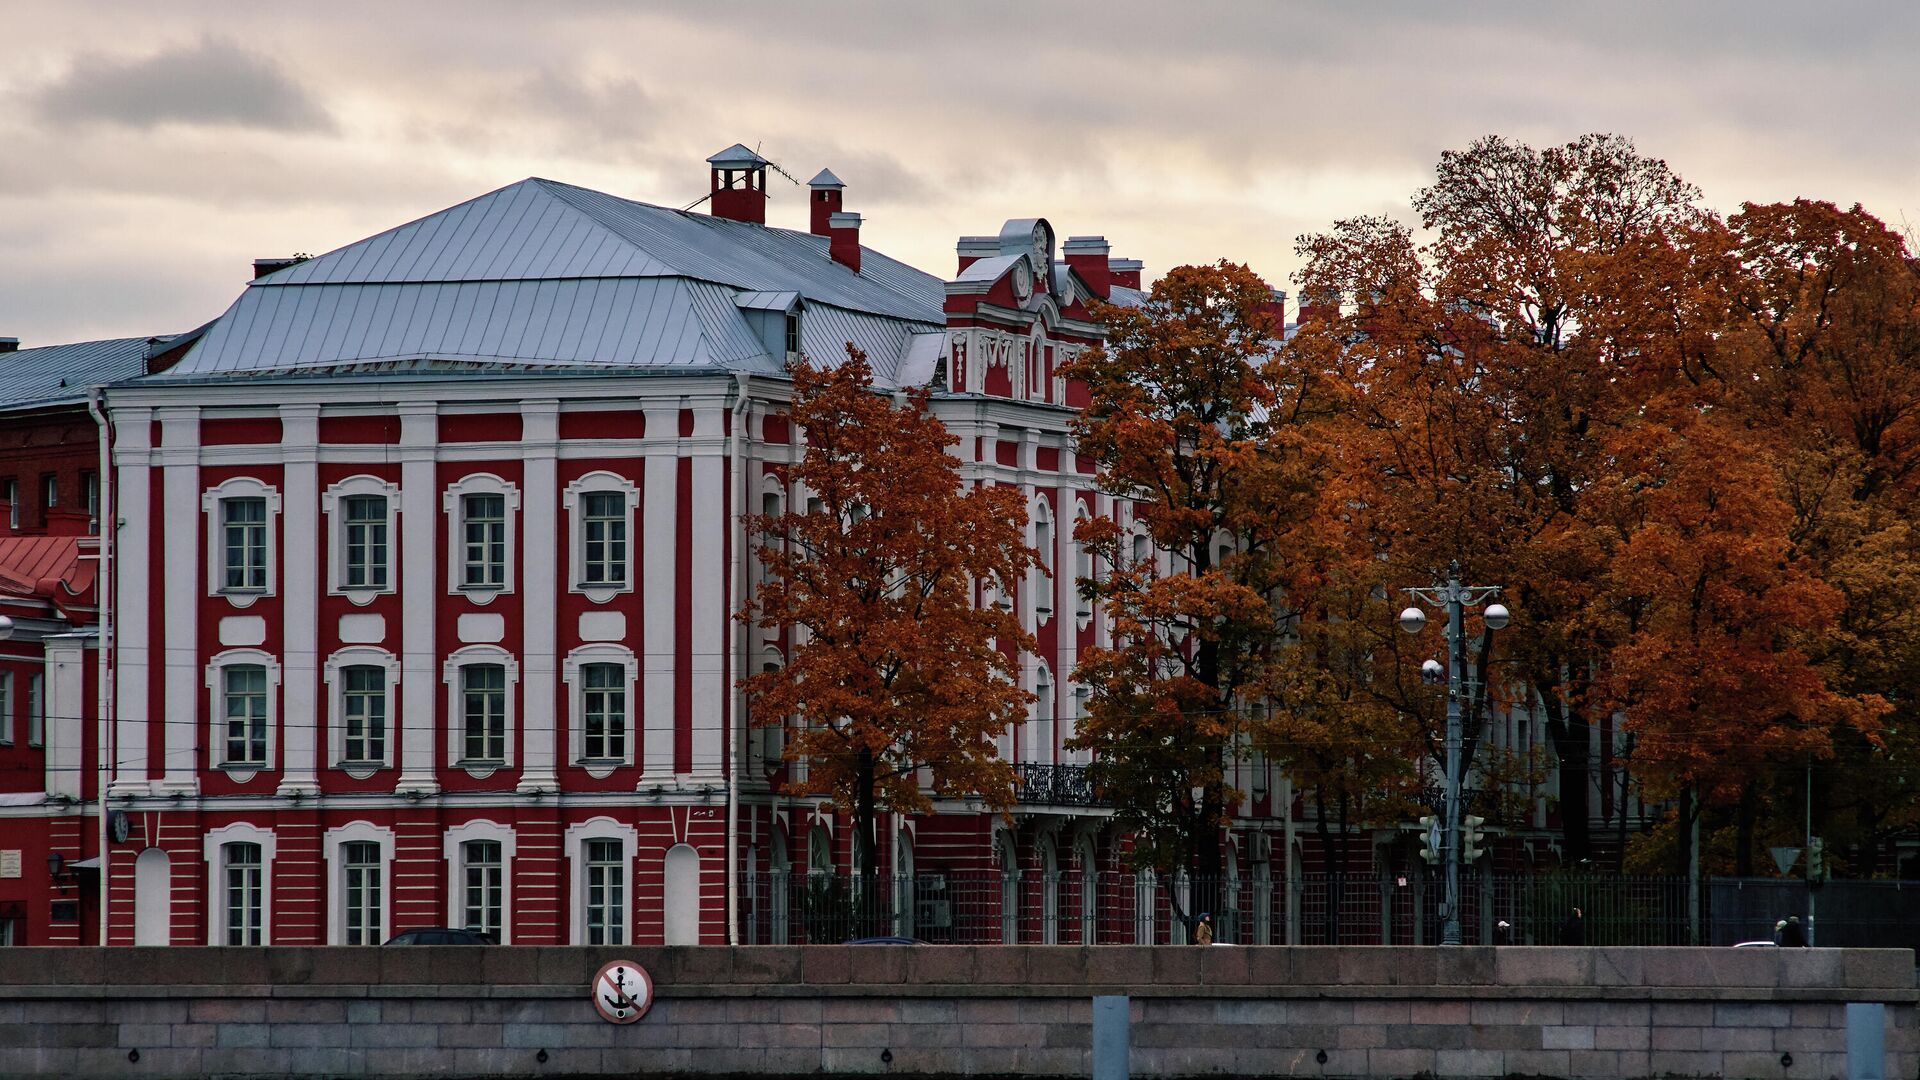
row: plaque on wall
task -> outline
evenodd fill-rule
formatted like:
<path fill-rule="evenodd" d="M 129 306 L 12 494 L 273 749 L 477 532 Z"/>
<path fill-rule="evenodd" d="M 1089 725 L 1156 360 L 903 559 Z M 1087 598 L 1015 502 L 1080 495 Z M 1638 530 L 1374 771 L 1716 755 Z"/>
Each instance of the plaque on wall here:
<path fill-rule="evenodd" d="M 0 879 L 16 879 L 22 877 L 22 851 L 17 849 L 0 850 Z"/>

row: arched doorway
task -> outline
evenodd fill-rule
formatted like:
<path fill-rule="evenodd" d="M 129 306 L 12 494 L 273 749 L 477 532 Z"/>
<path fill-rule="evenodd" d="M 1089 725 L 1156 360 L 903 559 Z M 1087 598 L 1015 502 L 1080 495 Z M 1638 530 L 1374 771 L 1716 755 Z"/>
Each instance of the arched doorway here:
<path fill-rule="evenodd" d="M 997 861 L 1001 875 L 1001 935 L 1003 944 L 1017 944 L 1019 939 L 1019 905 L 1020 901 L 1019 872 L 1016 850 L 1011 833 L 1003 831 L 996 835 Z"/>
<path fill-rule="evenodd" d="M 902 822 L 896 832 L 895 853 L 893 872 L 894 894 L 894 934 L 911 938 L 916 932 L 916 911 L 917 893 L 915 886 L 912 835 Z"/>
<path fill-rule="evenodd" d="M 1042 944 L 1059 944 L 1059 871 L 1057 847 L 1052 835 L 1042 836 L 1039 844 L 1042 881 Z"/>
<path fill-rule="evenodd" d="M 698 852 L 689 845 L 682 843 L 670 848 L 666 854 L 663 867 L 663 909 L 664 941 L 665 945 L 697 945 L 700 937 L 700 862 Z"/>
<path fill-rule="evenodd" d="M 164 850 L 150 846 L 139 853 L 135 860 L 135 946 L 164 946 L 170 944 L 171 920 L 171 877 L 170 858 Z"/>

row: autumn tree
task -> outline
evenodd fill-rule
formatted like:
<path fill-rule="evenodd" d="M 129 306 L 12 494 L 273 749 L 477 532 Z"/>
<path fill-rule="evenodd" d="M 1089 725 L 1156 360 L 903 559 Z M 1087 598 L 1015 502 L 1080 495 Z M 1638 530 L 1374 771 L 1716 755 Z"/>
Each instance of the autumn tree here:
<path fill-rule="evenodd" d="M 1595 135 L 1543 151 L 1493 136 L 1441 157 L 1435 183 L 1419 192 L 1413 204 L 1432 240 L 1420 246 L 1405 225 L 1379 218 L 1352 219 L 1300 240 L 1305 294 L 1347 299 L 1339 317 L 1304 321 L 1293 346 L 1335 362 L 1356 398 L 1337 445 L 1340 458 L 1332 518 L 1355 537 L 1351 556 L 1393 567 L 1400 586 L 1429 583 L 1457 558 L 1471 581 L 1504 584 L 1515 623 L 1502 637 L 1512 667 L 1490 679 L 1482 649 L 1481 685 L 1520 689 L 1543 708 L 1560 765 L 1559 802 L 1568 859 L 1589 857 L 1589 733 L 1600 704 L 1593 681 L 1610 647 L 1593 622 L 1611 539 L 1583 514 L 1588 494 L 1612 466 L 1607 442 L 1612 423 L 1633 410 L 1640 383 L 1635 351 L 1652 335 L 1690 336 L 1688 285 L 1698 273 L 1686 256 L 1690 238 L 1712 220 L 1694 205 L 1695 191 L 1659 161 L 1642 156 L 1623 138 Z M 1402 676 L 1377 680 L 1387 691 L 1410 685 Z"/>
<path fill-rule="evenodd" d="M 1077 358 L 1062 374 L 1087 383 L 1092 404 L 1076 419 L 1077 454 L 1097 467 L 1098 485 L 1130 508 L 1131 523 L 1089 518 L 1075 532 L 1105 570 L 1079 583 L 1083 594 L 1099 604 L 1112 629 L 1114 645 L 1084 652 L 1074 677 L 1091 692 L 1074 748 L 1093 751 L 1092 780 L 1116 805 L 1118 823 L 1133 833 L 1135 864 L 1163 871 L 1183 869 L 1205 884 L 1222 874 L 1221 828 L 1239 795 L 1227 782 L 1226 765 L 1248 746 L 1250 718 L 1270 655 L 1284 632 L 1286 558 L 1312 498 L 1321 454 L 1306 430 L 1325 405 L 1325 385 L 1309 371 L 1288 365 L 1273 348 L 1277 328 L 1269 287 L 1245 267 L 1224 263 L 1176 268 L 1157 282 L 1140 308 L 1102 306 L 1096 313 L 1108 326 L 1108 343 Z"/>
<path fill-rule="evenodd" d="M 805 454 L 791 471 L 809 499 L 781 514 L 750 516 L 749 528 L 763 538 L 755 553 L 767 578 L 740 616 L 759 626 L 792 630 L 793 642 L 785 667 L 743 679 L 757 726 L 788 724 L 785 760 L 807 764 L 799 794 L 823 796 L 852 817 L 858 867 L 869 877 L 877 871 L 875 824 L 880 811 L 930 812 L 922 770 L 936 795 L 979 798 L 1000 812 L 1013 804 L 1015 773 L 997 754 L 996 738 L 1024 716 L 1033 697 L 1018 686 L 1011 656 L 1035 646 L 1009 611 L 975 603 L 976 582 L 996 582 L 1005 590 L 1024 578 L 1038 556 L 1024 544 L 1025 507 L 1014 487 L 964 487 L 951 448 L 957 441 L 929 411 L 927 390 L 878 393 L 865 355 L 850 347 L 845 362 L 824 370 L 800 359 L 790 366 L 795 391 L 790 417 L 805 433 Z"/>

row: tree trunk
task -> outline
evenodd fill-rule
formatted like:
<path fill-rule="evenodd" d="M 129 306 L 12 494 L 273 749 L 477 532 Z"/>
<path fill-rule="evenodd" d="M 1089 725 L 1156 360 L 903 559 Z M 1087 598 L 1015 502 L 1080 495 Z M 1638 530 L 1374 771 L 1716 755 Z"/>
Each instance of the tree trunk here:
<path fill-rule="evenodd" d="M 1536 686 L 1547 713 L 1549 737 L 1553 742 L 1559 765 L 1560 814 L 1563 833 L 1563 859 L 1571 865 L 1591 859 L 1588 781 L 1590 756 L 1589 726 L 1578 710 L 1566 707 L 1559 697 L 1558 688 L 1549 683 Z"/>
<path fill-rule="evenodd" d="M 1339 906 L 1333 895 L 1334 885 L 1337 875 L 1334 846 L 1329 815 L 1327 811 L 1325 784 L 1315 785 L 1316 830 L 1320 837 L 1322 845 L 1325 896 L 1324 922 L 1326 937 L 1325 944 L 1337 944 L 1339 937 Z"/>
<path fill-rule="evenodd" d="M 1736 824 L 1735 876 L 1744 878 L 1753 876 L 1753 846 L 1758 806 L 1757 781 L 1749 780 L 1743 789 L 1737 809 Z"/>
<path fill-rule="evenodd" d="M 872 751 L 863 748 L 857 755 L 857 791 L 853 839 L 859 879 L 853 883 L 853 937 L 874 936 L 877 932 L 873 925 L 877 920 L 877 863 L 875 838 L 876 814 L 875 779 L 876 765 Z"/>

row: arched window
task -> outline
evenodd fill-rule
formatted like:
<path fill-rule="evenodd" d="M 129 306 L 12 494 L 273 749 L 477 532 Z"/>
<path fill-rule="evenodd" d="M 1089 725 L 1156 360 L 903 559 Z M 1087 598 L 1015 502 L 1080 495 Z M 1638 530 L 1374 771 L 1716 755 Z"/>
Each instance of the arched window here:
<path fill-rule="evenodd" d="M 511 653 L 496 645 L 467 645 L 451 653 L 443 665 L 443 681 L 447 687 L 449 727 L 447 735 L 447 763 L 480 777 L 514 763 L 515 691 L 519 675 L 519 665 Z"/>
<path fill-rule="evenodd" d="M 637 830 L 606 817 L 599 817 L 568 827 L 563 846 L 571 869 L 570 880 L 571 943 L 593 945 L 629 943 L 632 861 L 637 845 Z"/>
<path fill-rule="evenodd" d="M 1036 626 L 1050 620 L 1053 612 L 1053 583 L 1049 575 L 1055 556 L 1054 547 L 1053 516 L 1049 500 L 1043 496 L 1036 496 L 1032 510 L 1034 545 L 1039 557 L 1030 573 L 1030 586 L 1034 600 Z"/>
<path fill-rule="evenodd" d="M 1020 928 L 1020 873 L 1014 840 L 1009 832 L 1002 830 L 996 836 L 996 859 L 1001 876 L 1001 932 L 1003 944 L 1018 944 Z"/>
<path fill-rule="evenodd" d="M 512 865 L 516 852 L 516 834 L 511 826 L 484 819 L 471 821 L 449 829 L 443 834 L 443 854 L 449 873 L 448 906 L 448 926 L 467 929 L 490 935 L 496 943 L 511 945 Z"/>
<path fill-rule="evenodd" d="M 808 874 L 814 876 L 830 876 L 833 872 L 832 838 L 830 832 L 824 824 L 815 824 L 809 834 L 808 853 Z"/>
<path fill-rule="evenodd" d="M 276 847 L 274 831 L 241 822 L 209 831 L 203 838 L 203 854 L 208 870 L 208 943 L 212 945 L 247 946 L 271 944 L 271 932 L 268 915 L 271 911 L 271 869 Z"/>
<path fill-rule="evenodd" d="M 398 486 L 372 475 L 360 474 L 331 485 L 322 496 L 322 512 L 332 521 L 328 528 L 328 553 L 329 591 L 362 606 L 378 595 L 394 591 L 393 558 L 396 514 L 401 495 Z"/>
<path fill-rule="evenodd" d="M 326 831 L 322 850 L 329 865 L 328 879 L 329 945 L 380 945 L 389 937 L 390 871 L 394 848 L 394 831 L 361 820 Z"/>
<path fill-rule="evenodd" d="M 202 507 L 208 519 L 207 566 L 207 594 L 224 596 L 236 607 L 250 606 L 258 596 L 275 594 L 277 587 L 277 558 L 276 525 L 282 501 L 277 489 L 253 477 L 232 478 L 202 493 Z"/>

